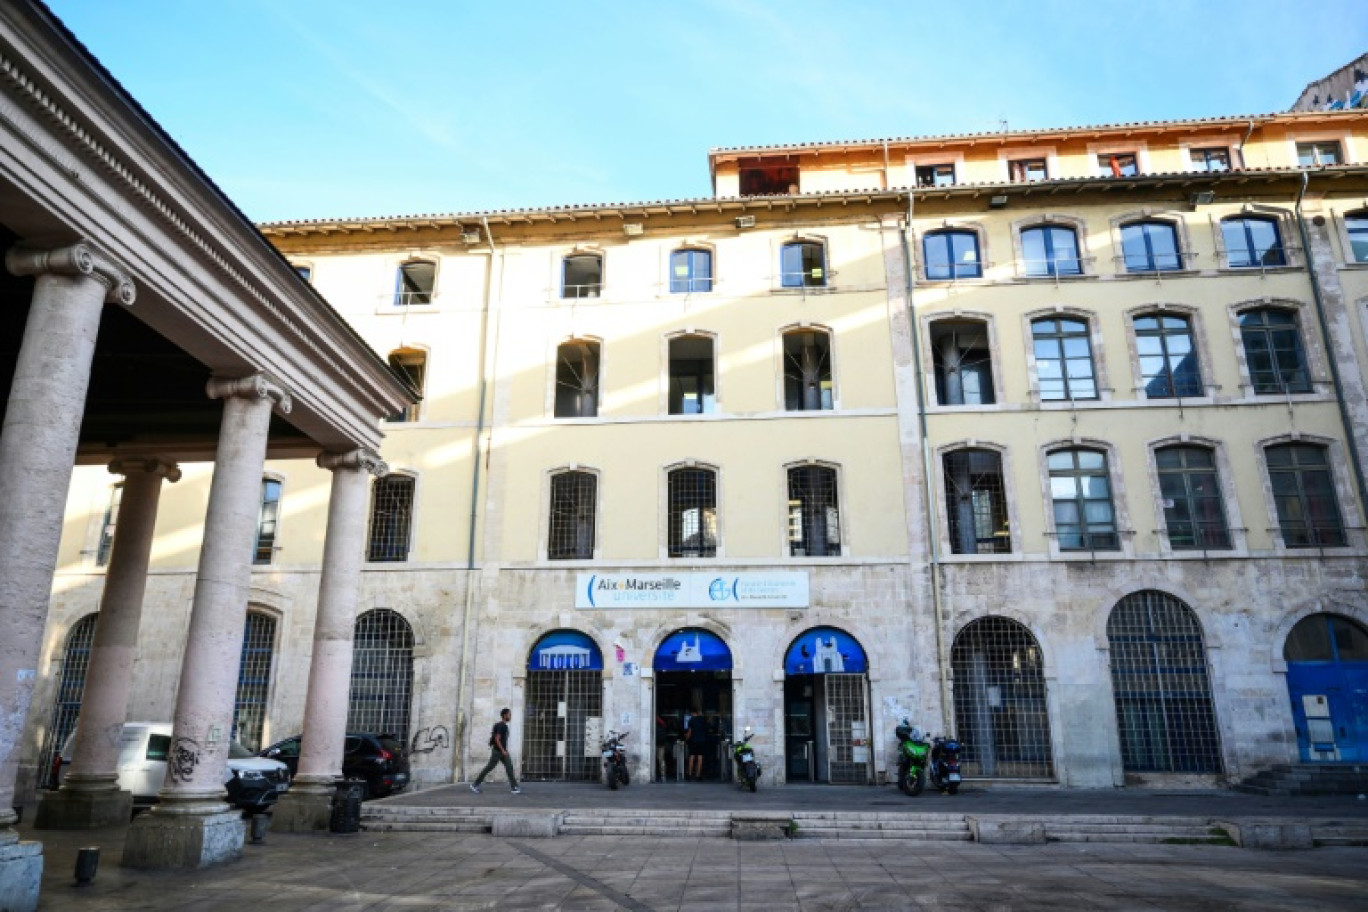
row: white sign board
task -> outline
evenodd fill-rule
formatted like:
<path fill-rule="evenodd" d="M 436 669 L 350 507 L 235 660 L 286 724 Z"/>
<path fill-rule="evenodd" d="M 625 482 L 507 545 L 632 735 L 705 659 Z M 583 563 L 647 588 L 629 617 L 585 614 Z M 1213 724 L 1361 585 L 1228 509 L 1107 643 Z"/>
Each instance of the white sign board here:
<path fill-rule="evenodd" d="M 753 572 L 731 573 L 684 572 L 680 573 L 601 574 L 582 573 L 577 575 L 575 606 L 582 609 L 639 608 L 695 608 L 718 607 L 754 608 L 804 608 L 809 606 L 809 581 L 807 572 Z"/>

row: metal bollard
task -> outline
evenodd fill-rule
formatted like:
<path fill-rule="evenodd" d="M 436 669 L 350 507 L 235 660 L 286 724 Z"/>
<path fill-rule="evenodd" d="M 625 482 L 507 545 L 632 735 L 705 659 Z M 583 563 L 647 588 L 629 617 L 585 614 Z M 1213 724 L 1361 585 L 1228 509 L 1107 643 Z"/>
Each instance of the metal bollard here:
<path fill-rule="evenodd" d="M 76 886 L 87 886 L 92 883 L 97 871 L 99 859 L 100 847 L 84 847 L 78 850 L 78 854 L 75 866 L 75 878 Z"/>
<path fill-rule="evenodd" d="M 259 845 L 264 843 L 264 838 L 268 830 L 271 818 L 266 814 L 254 814 L 250 819 L 250 843 Z"/>

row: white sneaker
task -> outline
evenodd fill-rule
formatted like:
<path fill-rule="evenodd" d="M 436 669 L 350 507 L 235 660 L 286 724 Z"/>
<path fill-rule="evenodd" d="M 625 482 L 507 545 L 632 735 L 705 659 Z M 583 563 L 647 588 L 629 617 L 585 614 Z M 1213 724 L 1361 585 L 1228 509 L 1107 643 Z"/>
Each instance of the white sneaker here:
<path fill-rule="evenodd" d="M 511 794 L 521 794 L 521 789 L 515 786 L 511 788 Z"/>
<path fill-rule="evenodd" d="M 479 786 L 473 783 L 468 786 L 472 792 L 476 794 L 480 794 L 481 790 Z"/>

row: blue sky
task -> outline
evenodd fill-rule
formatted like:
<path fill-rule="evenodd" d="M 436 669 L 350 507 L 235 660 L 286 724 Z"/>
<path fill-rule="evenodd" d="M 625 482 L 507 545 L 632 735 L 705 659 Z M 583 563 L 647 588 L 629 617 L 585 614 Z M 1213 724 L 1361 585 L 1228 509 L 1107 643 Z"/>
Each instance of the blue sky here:
<path fill-rule="evenodd" d="M 1278 0 L 993 0 L 931 3 L 858 0 L 691 0 L 687 2 L 470 2 L 459 0 L 48 0 L 54 11 L 249 216 L 259 221 L 425 213 L 709 196 L 706 153 L 710 147 L 977 131 L 1126 121 L 1269 112 L 1287 108 L 1305 85 L 1368 50 L 1368 9 L 1363 0 L 1322 0 L 1314 5 Z"/>

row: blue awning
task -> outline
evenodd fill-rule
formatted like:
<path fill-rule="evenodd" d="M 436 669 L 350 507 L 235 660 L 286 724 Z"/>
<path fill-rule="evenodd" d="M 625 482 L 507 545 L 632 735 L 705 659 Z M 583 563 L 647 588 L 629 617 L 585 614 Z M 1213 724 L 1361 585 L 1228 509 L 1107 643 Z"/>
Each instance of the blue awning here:
<path fill-rule="evenodd" d="M 729 648 L 721 638 L 709 632 L 697 629 L 678 630 L 666 638 L 656 651 L 652 667 L 657 671 L 729 671 L 732 667 L 732 659 Z"/>
<path fill-rule="evenodd" d="M 786 675 L 800 675 L 834 673 L 847 673 L 860 674 L 868 672 L 868 662 L 863 648 L 852 636 L 834 627 L 818 627 L 805 632 L 794 640 L 786 654 L 784 666 Z"/>
<path fill-rule="evenodd" d="M 602 671 L 604 666 L 601 652 L 593 640 L 587 635 L 577 631 L 562 630 L 553 632 L 543 637 L 532 649 L 528 661 L 528 669 L 532 671 L 563 670 L 579 670 Z"/>

